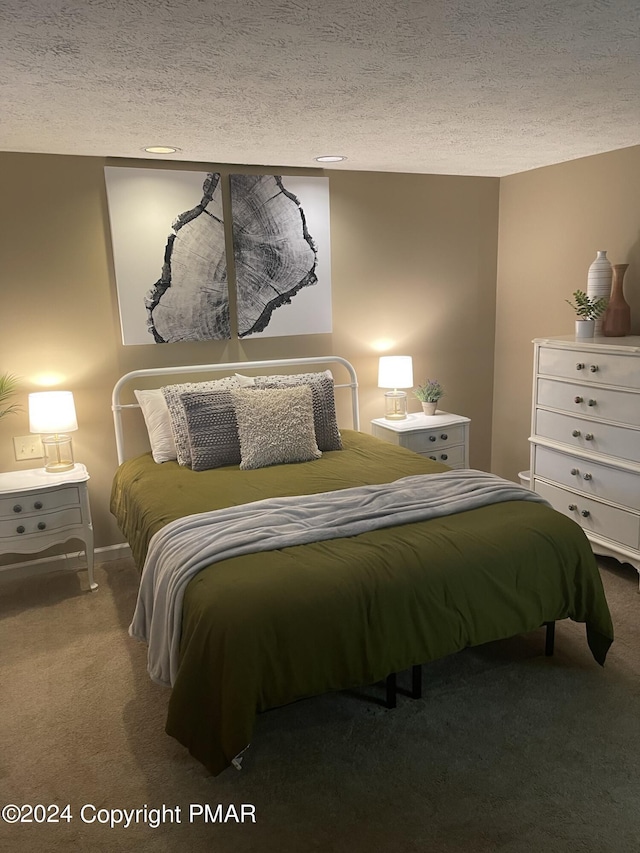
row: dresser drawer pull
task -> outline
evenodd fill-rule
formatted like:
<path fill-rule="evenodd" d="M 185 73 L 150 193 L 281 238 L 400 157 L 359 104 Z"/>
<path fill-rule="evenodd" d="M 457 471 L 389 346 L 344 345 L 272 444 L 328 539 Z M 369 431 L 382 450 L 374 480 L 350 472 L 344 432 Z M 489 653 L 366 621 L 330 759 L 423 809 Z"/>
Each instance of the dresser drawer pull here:
<path fill-rule="evenodd" d="M 581 434 L 580 430 L 574 429 L 572 432 L 572 436 L 575 437 L 579 437 Z"/>
<path fill-rule="evenodd" d="M 593 363 L 590 367 L 590 372 L 594 373 L 598 371 L 599 369 L 598 365 L 594 365 Z"/>
<path fill-rule="evenodd" d="M 577 363 L 576 366 L 576 370 L 580 370 L 584 369 L 585 365 L 584 363 Z"/>
<path fill-rule="evenodd" d="M 582 516 L 586 518 L 590 516 L 590 511 L 588 510 L 582 510 L 581 513 Z"/>
<path fill-rule="evenodd" d="M 585 434 L 585 440 L 590 441 L 594 439 L 594 435 L 590 433 L 586 433 L 588 434 Z"/>
<path fill-rule="evenodd" d="M 431 442 L 435 442 L 437 439 L 435 435 L 431 435 L 430 434 L 429 439 Z"/>
<path fill-rule="evenodd" d="M 441 460 L 445 461 L 448 459 L 448 455 L 445 453 L 444 453 L 440 455 Z"/>
<path fill-rule="evenodd" d="M 588 406 L 592 407 L 597 405 L 597 401 L 594 399 L 589 399 L 588 404 Z"/>
<path fill-rule="evenodd" d="M 16 513 L 20 513 L 22 510 L 23 509 L 21 505 L 17 504 L 15 506 L 14 504 L 13 511 Z"/>
<path fill-rule="evenodd" d="M 577 404 L 582 403 L 583 401 L 583 397 L 581 396 L 577 396 L 574 398 L 574 402 Z"/>
<path fill-rule="evenodd" d="M 27 529 L 22 525 L 21 525 L 17 527 L 16 530 L 18 534 L 22 534 L 25 533 L 25 529 Z"/>
<path fill-rule="evenodd" d="M 442 435 L 441 433 L 440 439 L 444 441 L 448 440 L 448 434 L 444 433 Z"/>
<path fill-rule="evenodd" d="M 430 458 L 430 459 L 434 461 L 437 461 L 437 457 L 434 455 L 432 455 L 428 457 Z"/>
<path fill-rule="evenodd" d="M 567 508 L 571 511 L 573 511 L 577 510 L 577 505 L 573 504 L 569 504 Z"/>
<path fill-rule="evenodd" d="M 570 472 L 572 476 L 573 475 L 578 475 L 579 473 L 579 469 L 575 468 L 572 468 Z"/>
<path fill-rule="evenodd" d="M 584 480 L 588 481 L 592 480 L 592 474 L 589 473 L 585 473 L 583 477 Z"/>
<path fill-rule="evenodd" d="M 46 529 L 46 523 L 41 521 L 42 522 L 39 522 L 37 526 L 38 530 L 42 530 L 41 531 Z"/>
<path fill-rule="evenodd" d="M 34 508 L 37 510 L 39 510 L 43 508 L 43 505 L 41 501 L 36 501 L 34 504 Z"/>

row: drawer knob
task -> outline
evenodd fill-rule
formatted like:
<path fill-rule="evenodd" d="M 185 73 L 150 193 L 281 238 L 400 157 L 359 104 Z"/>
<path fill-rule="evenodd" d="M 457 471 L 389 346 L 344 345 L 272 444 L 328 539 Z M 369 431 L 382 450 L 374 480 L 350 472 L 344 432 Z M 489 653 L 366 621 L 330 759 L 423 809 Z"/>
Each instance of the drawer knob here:
<path fill-rule="evenodd" d="M 573 475 L 577 475 L 579 474 L 579 470 L 576 468 L 572 468 L 570 473 Z"/>
<path fill-rule="evenodd" d="M 580 430 L 574 429 L 572 432 L 572 436 L 575 437 L 579 437 L 581 434 Z"/>
<path fill-rule="evenodd" d="M 577 404 L 582 403 L 583 401 L 583 397 L 579 396 L 577 396 L 574 398 L 574 402 Z"/>
<path fill-rule="evenodd" d="M 38 510 L 42 509 L 43 505 L 41 501 L 37 501 L 34 503 L 34 507 L 37 511 Z"/>
<path fill-rule="evenodd" d="M 581 513 L 582 516 L 586 518 L 590 516 L 590 511 L 588 510 L 582 510 Z"/>
<path fill-rule="evenodd" d="M 448 455 L 446 453 L 442 453 L 440 458 L 443 460 L 443 461 L 448 459 Z"/>
<path fill-rule="evenodd" d="M 435 442 L 437 440 L 435 435 L 430 435 L 429 438 L 430 441 Z"/>
<path fill-rule="evenodd" d="M 593 440 L 594 436 L 592 435 L 594 434 L 588 433 L 586 435 L 585 433 L 585 438 L 588 442 L 589 441 Z"/>
<path fill-rule="evenodd" d="M 590 366 L 590 372 L 594 373 L 598 371 L 599 369 L 598 365 L 593 364 L 591 365 Z"/>
<path fill-rule="evenodd" d="M 567 508 L 571 511 L 573 511 L 577 510 L 577 505 L 573 504 L 569 504 Z"/>
<path fill-rule="evenodd" d="M 576 366 L 576 370 L 580 370 L 584 369 L 585 365 L 584 363 L 577 363 Z"/>
<path fill-rule="evenodd" d="M 584 480 L 588 481 L 592 480 L 592 474 L 589 473 L 585 473 L 583 477 Z"/>
<path fill-rule="evenodd" d="M 20 513 L 22 510 L 23 509 L 21 505 L 17 504 L 15 506 L 14 504 L 13 511 L 16 513 Z"/>
<path fill-rule="evenodd" d="M 442 435 L 441 433 L 440 439 L 444 441 L 448 440 L 448 434 L 444 433 Z"/>
<path fill-rule="evenodd" d="M 592 407 L 597 405 L 597 403 L 595 399 L 589 399 L 588 404 L 588 406 Z"/>
<path fill-rule="evenodd" d="M 434 461 L 437 461 L 437 457 L 434 455 L 432 455 L 428 457 L 430 458 L 430 459 Z"/>
<path fill-rule="evenodd" d="M 16 528 L 18 534 L 23 534 L 25 531 L 25 527 L 22 525 L 21 525 Z"/>
<path fill-rule="evenodd" d="M 45 530 L 46 527 L 46 523 L 42 521 L 40 522 L 39 522 L 37 526 L 38 530 Z"/>

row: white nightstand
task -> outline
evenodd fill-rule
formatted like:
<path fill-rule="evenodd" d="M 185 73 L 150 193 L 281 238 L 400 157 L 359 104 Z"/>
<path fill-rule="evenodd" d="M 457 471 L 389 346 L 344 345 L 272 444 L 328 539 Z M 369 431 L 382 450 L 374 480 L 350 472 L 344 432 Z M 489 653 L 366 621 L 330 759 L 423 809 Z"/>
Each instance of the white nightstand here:
<path fill-rule="evenodd" d="M 372 420 L 372 432 L 374 436 L 409 449 L 435 461 L 439 461 L 453 468 L 469 468 L 469 418 L 445 412 L 439 412 L 431 417 L 420 413 L 410 413 L 405 420 L 393 421 L 382 418 Z"/>
<path fill-rule="evenodd" d="M 94 560 L 93 531 L 87 487 L 89 475 L 84 465 L 77 463 L 71 471 L 58 473 L 48 473 L 42 468 L 0 473 L 0 554 L 27 554 L 36 553 L 55 544 L 63 543 L 71 539 L 81 539 L 85 544 L 89 584 L 92 590 L 97 588 L 93 572 Z"/>

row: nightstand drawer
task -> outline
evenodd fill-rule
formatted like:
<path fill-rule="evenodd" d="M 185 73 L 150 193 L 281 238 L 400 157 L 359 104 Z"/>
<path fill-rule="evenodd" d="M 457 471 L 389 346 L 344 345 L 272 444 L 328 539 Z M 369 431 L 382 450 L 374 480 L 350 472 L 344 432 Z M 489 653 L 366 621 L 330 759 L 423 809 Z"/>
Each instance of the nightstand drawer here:
<path fill-rule="evenodd" d="M 23 536 L 46 534 L 69 527 L 82 525 L 82 515 L 80 507 L 72 507 L 53 512 L 32 514 L 0 521 L 0 539 L 5 539 L 11 537 L 19 538 Z"/>
<path fill-rule="evenodd" d="M 80 506 L 79 490 L 74 485 L 53 490 L 33 491 L 25 492 L 17 497 L 0 499 L 0 518 L 8 518 L 21 517 L 30 513 L 37 513 L 67 506 Z"/>
<path fill-rule="evenodd" d="M 536 479 L 534 483 L 534 490 L 544 498 L 548 500 L 556 510 L 575 520 L 584 530 L 634 549 L 638 549 L 640 542 L 640 516 L 619 508 L 613 507 L 543 482 Z"/>
<path fill-rule="evenodd" d="M 561 349 L 541 347 L 538 360 L 538 373 L 563 377 L 584 382 L 594 382 L 632 388 L 636 390 L 640 389 L 640 375 L 638 371 L 638 363 L 635 357 L 585 351 L 569 351 Z"/>
<path fill-rule="evenodd" d="M 430 452 L 423 452 L 419 454 L 431 460 L 440 462 L 451 467 L 465 467 L 465 449 L 463 445 L 457 445 L 457 446 L 435 449 L 431 447 Z"/>
<path fill-rule="evenodd" d="M 422 454 L 430 453 L 437 449 L 444 448 L 459 444 L 464 444 L 464 427 L 461 425 L 452 425 L 454 426 L 438 428 L 431 431 L 424 431 L 408 433 L 402 436 L 401 444 L 409 449 Z"/>

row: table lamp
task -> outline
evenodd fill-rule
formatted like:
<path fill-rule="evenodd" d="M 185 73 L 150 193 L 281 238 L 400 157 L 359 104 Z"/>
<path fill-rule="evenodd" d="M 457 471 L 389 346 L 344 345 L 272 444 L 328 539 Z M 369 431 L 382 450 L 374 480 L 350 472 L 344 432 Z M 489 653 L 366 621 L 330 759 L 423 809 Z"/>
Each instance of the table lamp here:
<path fill-rule="evenodd" d="M 412 356 L 384 356 L 379 358 L 378 387 L 392 389 L 385 393 L 385 418 L 389 420 L 396 420 L 407 419 L 407 393 L 399 389 L 413 387 L 413 381 Z"/>
<path fill-rule="evenodd" d="M 41 434 L 45 458 L 45 470 L 54 473 L 71 470 L 74 466 L 71 438 L 67 433 L 78 429 L 73 394 L 69 391 L 48 391 L 30 393 L 28 399 L 30 432 Z"/>

